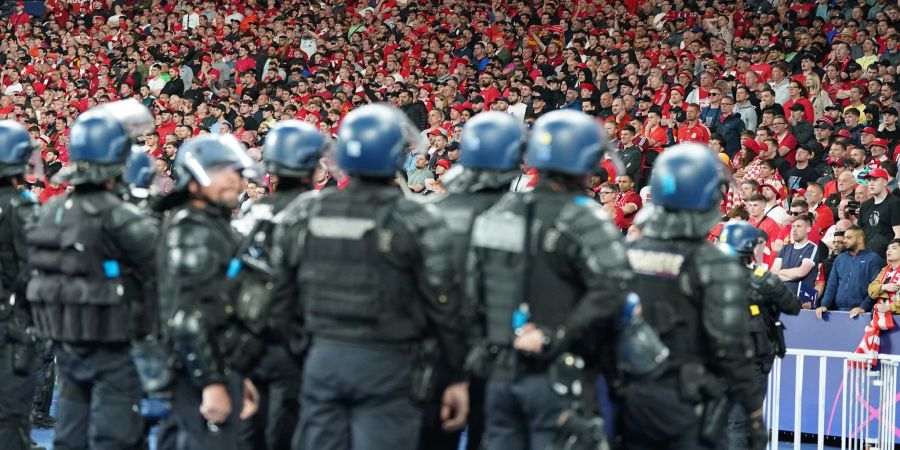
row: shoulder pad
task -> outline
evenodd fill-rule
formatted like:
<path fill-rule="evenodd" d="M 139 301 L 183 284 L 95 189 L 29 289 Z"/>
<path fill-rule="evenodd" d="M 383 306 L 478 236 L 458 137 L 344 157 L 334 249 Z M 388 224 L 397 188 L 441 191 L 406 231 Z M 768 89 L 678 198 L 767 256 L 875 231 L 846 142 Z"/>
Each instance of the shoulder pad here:
<path fill-rule="evenodd" d="M 166 267 L 162 269 L 174 276 L 182 276 L 212 273 L 225 262 L 218 260 L 217 251 L 222 250 L 221 242 L 217 242 L 207 224 L 195 217 L 186 210 L 180 210 L 173 218 L 166 230 L 164 238 L 164 260 Z"/>
<path fill-rule="evenodd" d="M 315 203 L 324 199 L 331 195 L 330 192 L 313 190 L 302 193 L 294 199 L 280 212 L 274 217 L 273 222 L 277 225 L 288 227 L 307 220 L 309 216 L 311 208 Z"/>
<path fill-rule="evenodd" d="M 625 279 L 631 279 L 632 276 L 622 235 L 609 219 L 607 215 L 600 205 L 585 196 L 576 196 L 568 203 L 564 205 L 554 224 L 555 228 L 561 233 L 565 234 L 579 244 L 581 254 L 584 259 L 589 270 L 598 274 L 604 274 L 608 277 L 612 274 Z"/>
<path fill-rule="evenodd" d="M 105 191 L 78 197 L 81 205 L 85 212 L 91 215 L 99 214 L 119 204 L 126 203 L 120 198 L 111 192 Z"/>
<path fill-rule="evenodd" d="M 439 208 L 433 203 L 424 203 L 403 198 L 399 200 L 396 204 L 393 212 L 393 216 L 410 231 L 417 234 L 427 231 L 436 226 L 443 227 L 443 221 L 441 218 Z"/>
<path fill-rule="evenodd" d="M 746 280 L 746 270 L 738 261 L 735 257 L 727 255 L 715 246 L 704 243 L 694 254 L 694 265 L 697 269 L 697 273 L 699 280 L 702 284 L 717 283 L 724 283 L 741 280 Z"/>

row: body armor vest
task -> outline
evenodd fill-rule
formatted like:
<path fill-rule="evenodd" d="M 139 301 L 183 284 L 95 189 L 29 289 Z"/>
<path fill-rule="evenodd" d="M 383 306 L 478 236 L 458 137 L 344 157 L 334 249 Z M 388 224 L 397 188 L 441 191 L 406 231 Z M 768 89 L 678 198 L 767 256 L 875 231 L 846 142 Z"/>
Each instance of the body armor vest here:
<path fill-rule="evenodd" d="M 476 219 L 472 236 L 472 246 L 478 254 L 478 289 L 483 302 L 487 340 L 491 345 L 510 346 L 514 337 L 513 315 L 527 305 L 528 321 L 552 328 L 562 325 L 584 293 L 584 288 L 563 275 L 563 268 L 556 265 L 553 259 L 561 233 L 554 227 L 564 204 L 558 197 L 546 198 L 530 193 L 528 197 L 507 197 L 496 206 Z"/>
<path fill-rule="evenodd" d="M 671 352 L 666 364 L 670 367 L 662 372 L 678 368 L 687 363 L 705 361 L 706 349 L 700 310 L 699 299 L 703 293 L 697 289 L 698 284 L 692 276 L 692 259 L 694 248 L 687 246 L 691 244 L 698 246 L 703 243 L 674 243 L 652 239 L 642 239 L 632 244 L 627 251 L 629 261 L 635 274 L 635 279 L 632 288 L 640 297 L 645 321 L 650 325 Z"/>
<path fill-rule="evenodd" d="M 409 248 L 414 237 L 408 234 L 395 223 L 391 223 L 391 215 L 398 202 L 405 201 L 392 187 L 363 192 L 337 193 L 325 196 L 312 207 L 305 236 L 298 237 L 303 247 L 298 282 L 304 301 L 304 312 L 308 329 L 316 336 L 387 343 L 409 342 L 418 338 L 424 333 L 425 317 L 410 264 L 415 256 L 401 249 Z"/>
<path fill-rule="evenodd" d="M 55 341 L 73 343 L 96 342 L 110 343 L 127 342 L 132 336 L 132 319 L 126 299 L 126 282 L 113 248 L 109 243 L 103 225 L 108 212 L 123 201 L 110 192 L 70 194 L 56 200 L 47 206 L 36 227 L 28 233 L 29 261 L 37 273 L 28 284 L 27 295 L 32 304 L 34 321 L 39 333 Z"/>

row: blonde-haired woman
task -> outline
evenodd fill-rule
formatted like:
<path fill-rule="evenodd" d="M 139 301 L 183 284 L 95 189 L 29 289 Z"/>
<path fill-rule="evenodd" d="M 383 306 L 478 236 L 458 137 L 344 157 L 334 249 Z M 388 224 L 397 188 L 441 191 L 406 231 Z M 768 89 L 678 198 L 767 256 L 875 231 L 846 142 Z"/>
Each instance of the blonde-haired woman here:
<path fill-rule="evenodd" d="M 832 105 L 833 103 L 828 94 L 821 87 L 821 81 L 818 75 L 814 73 L 805 76 L 805 85 L 809 94 L 809 99 L 812 104 L 815 118 L 818 119 L 824 116 L 825 108 Z"/>

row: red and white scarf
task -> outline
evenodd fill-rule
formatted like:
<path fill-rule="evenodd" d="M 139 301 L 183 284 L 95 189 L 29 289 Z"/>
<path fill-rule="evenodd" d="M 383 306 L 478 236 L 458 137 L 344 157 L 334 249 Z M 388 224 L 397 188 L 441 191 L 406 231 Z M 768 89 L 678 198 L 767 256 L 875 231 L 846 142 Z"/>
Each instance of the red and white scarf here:
<path fill-rule="evenodd" d="M 871 321 L 865 328 L 863 337 L 856 349 L 854 353 L 861 354 L 866 354 L 872 357 L 869 365 L 874 367 L 877 363 L 877 358 L 880 348 L 880 334 L 882 330 L 888 330 L 894 328 L 894 321 L 890 311 L 882 313 L 873 308 Z M 883 285 L 889 283 L 896 284 L 900 283 L 900 265 L 892 270 L 887 270 L 881 281 Z M 889 292 L 887 300 L 882 298 L 878 299 L 879 304 L 891 304 L 897 296 L 897 292 Z"/>

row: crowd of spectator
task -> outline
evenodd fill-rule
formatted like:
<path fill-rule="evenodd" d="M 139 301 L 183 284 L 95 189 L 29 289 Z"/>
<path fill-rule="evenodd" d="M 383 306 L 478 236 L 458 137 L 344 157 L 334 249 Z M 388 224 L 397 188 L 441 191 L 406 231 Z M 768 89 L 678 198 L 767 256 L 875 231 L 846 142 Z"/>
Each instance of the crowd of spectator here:
<path fill-rule="evenodd" d="M 866 288 L 883 266 L 889 242 L 900 237 L 900 196 L 896 178 L 900 147 L 897 76 L 900 5 L 890 0 L 636 0 L 512 1 L 332 0 L 324 3 L 301 0 L 47 0 L 45 16 L 30 16 L 20 1 L 2 21 L 0 116 L 24 123 L 39 147 L 41 159 L 28 181 L 43 201 L 66 190 L 52 178 L 67 162 L 68 131 L 77 115 L 94 105 L 133 96 L 153 110 L 157 129 L 141 139 L 145 150 L 158 161 L 157 190 L 165 192 L 174 185 L 170 168 L 181 141 L 201 133 L 234 133 L 257 159 L 267 130 L 282 119 L 302 119 L 333 135 L 346 112 L 368 102 L 388 102 L 400 108 L 420 131 L 427 153 L 409 155 L 404 168 L 411 193 L 443 193 L 443 177 L 459 158 L 458 140 L 465 120 L 484 110 L 506 111 L 527 124 L 549 111 L 566 107 L 594 116 L 607 129 L 622 165 L 605 162 L 588 184 L 587 193 L 601 203 L 622 231 L 636 236 L 633 220 L 650 193 L 646 189 L 656 156 L 677 141 L 707 143 L 732 171 L 734 179 L 722 208 L 723 220 L 748 219 L 767 235 L 761 260 L 800 293 L 805 306 L 821 305 L 844 309 L 872 306 Z M 535 183 L 534 172 L 525 165 L 513 188 L 522 190 Z M 868 261 L 866 273 L 847 273 L 850 263 L 844 255 Z M 339 181 L 323 166 L 315 181 L 322 186 Z M 266 194 L 266 187 L 252 184 L 245 195 L 248 202 Z"/>

